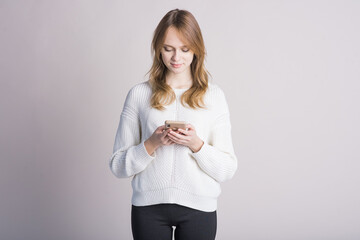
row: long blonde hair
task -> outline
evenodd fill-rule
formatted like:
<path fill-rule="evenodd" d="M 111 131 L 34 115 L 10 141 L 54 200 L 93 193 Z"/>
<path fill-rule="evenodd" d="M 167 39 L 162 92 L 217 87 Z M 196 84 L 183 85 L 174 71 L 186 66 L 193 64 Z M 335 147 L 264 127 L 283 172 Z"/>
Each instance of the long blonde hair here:
<path fill-rule="evenodd" d="M 189 11 L 185 10 L 174 9 L 170 11 L 162 18 L 154 32 L 151 48 L 151 52 L 153 59 L 153 63 L 151 68 L 146 74 L 150 73 L 149 79 L 152 89 L 151 106 L 159 110 L 165 110 L 164 106 L 172 103 L 175 99 L 175 94 L 166 82 L 165 76 L 166 78 L 167 67 L 163 62 L 161 56 L 161 51 L 165 39 L 165 35 L 169 27 L 174 27 L 187 42 L 187 47 L 195 53 L 190 67 L 193 80 L 193 84 L 191 88 L 186 91 L 181 97 L 181 103 L 185 106 L 184 102 L 190 107 L 194 109 L 199 108 L 206 108 L 204 105 L 204 96 L 208 88 L 208 75 L 212 76 L 206 69 L 204 65 L 206 50 L 200 28 L 194 16 Z"/>

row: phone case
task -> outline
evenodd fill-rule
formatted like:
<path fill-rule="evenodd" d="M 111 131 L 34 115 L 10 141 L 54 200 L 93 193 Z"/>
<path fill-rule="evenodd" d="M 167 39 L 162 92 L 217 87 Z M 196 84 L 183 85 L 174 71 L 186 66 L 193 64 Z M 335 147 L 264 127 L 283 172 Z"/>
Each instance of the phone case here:
<path fill-rule="evenodd" d="M 187 130 L 186 125 L 187 123 L 184 121 L 180 121 L 166 120 L 165 123 L 165 129 L 171 128 L 172 130 L 176 131 L 180 128 L 186 130 Z"/>

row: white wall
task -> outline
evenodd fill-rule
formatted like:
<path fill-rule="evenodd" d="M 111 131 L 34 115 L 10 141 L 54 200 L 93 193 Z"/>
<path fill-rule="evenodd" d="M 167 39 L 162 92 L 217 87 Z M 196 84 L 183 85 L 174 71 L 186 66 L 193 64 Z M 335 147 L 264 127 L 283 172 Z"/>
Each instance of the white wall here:
<path fill-rule="evenodd" d="M 191 0 L 175 1 L 160 0 L 156 1 L 26 1 L 2 0 L 0 6 L 0 239 L 54 240 L 131 239 L 130 217 L 131 179 L 118 179 L 109 171 L 108 160 L 111 155 L 115 133 L 126 94 L 132 85 L 146 80 L 145 74 L 151 66 L 150 45 L 153 31 L 160 20 L 168 11 L 175 8 L 186 9 L 193 13 L 202 29 L 208 53 L 206 65 L 213 77 L 213 81 L 223 88 L 230 106 L 234 145 L 239 161 L 239 170 L 232 180 L 223 184 L 223 191 L 219 201 L 217 239 L 276 240 L 327 239 L 359 239 L 360 195 L 358 190 L 360 163 L 359 91 L 360 69 L 360 1 L 352 1 L 195 1 Z"/>

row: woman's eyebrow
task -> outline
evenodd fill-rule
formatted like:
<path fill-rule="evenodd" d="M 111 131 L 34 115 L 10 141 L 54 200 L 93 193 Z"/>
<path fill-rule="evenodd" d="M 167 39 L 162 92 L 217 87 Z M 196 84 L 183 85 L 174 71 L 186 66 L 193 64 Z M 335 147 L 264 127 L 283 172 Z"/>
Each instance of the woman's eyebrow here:
<path fill-rule="evenodd" d="M 166 44 L 164 44 L 164 46 L 172 47 L 175 48 L 173 46 Z M 179 47 L 188 47 L 185 45 L 181 46 Z"/>

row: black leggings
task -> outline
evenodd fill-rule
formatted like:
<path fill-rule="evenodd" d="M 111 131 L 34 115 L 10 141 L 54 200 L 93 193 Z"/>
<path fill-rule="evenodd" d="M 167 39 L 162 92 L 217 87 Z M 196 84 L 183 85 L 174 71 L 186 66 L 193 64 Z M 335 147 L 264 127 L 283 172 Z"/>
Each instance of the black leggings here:
<path fill-rule="evenodd" d="M 137 207 L 139 206 L 132 206 L 131 215 L 131 223 L 134 240 L 171 240 L 173 233 L 173 226 L 175 226 L 175 240 L 214 240 L 216 235 L 217 221 L 217 216 L 216 211 L 212 212 L 206 212 L 198 210 L 175 204 L 158 204 L 154 205 Z"/>

